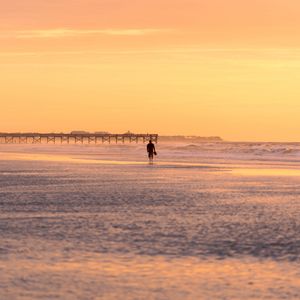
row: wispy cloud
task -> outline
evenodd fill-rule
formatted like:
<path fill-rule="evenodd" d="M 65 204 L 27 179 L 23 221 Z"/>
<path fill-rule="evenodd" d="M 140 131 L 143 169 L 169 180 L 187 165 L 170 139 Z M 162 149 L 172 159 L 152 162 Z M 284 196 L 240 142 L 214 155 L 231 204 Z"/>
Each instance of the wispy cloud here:
<path fill-rule="evenodd" d="M 47 29 L 12 31 L 1 34 L 2 37 L 7 37 L 21 39 L 35 39 L 54 38 L 77 37 L 82 37 L 103 35 L 114 36 L 140 36 L 163 33 L 171 30 L 166 29 L 142 28 L 120 29 L 77 29 L 59 28 L 54 29 Z"/>
<path fill-rule="evenodd" d="M 291 57 L 291 54 L 295 54 L 300 55 L 300 48 L 214 48 L 188 47 L 184 48 L 176 47 L 171 47 L 173 48 L 154 49 L 120 50 L 98 50 L 68 51 L 42 51 L 34 52 L 30 51 L 24 52 L 23 51 L 17 52 L 6 52 L 0 51 L 0 56 L 33 56 L 40 55 L 38 56 L 59 55 L 87 55 L 85 54 L 94 55 L 118 55 L 122 54 L 126 55 L 139 54 L 168 54 L 172 53 L 179 54 L 198 54 L 196 53 L 203 54 L 207 53 L 232 54 L 262 54 L 285 55 Z"/>

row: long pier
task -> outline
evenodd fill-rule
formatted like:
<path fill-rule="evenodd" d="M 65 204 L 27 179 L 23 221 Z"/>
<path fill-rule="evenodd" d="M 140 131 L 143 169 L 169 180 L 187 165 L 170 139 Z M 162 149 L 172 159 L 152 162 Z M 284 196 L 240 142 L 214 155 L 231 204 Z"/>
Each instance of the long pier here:
<path fill-rule="evenodd" d="M 50 143 L 57 144 L 55 143 L 66 144 L 80 144 L 117 143 L 136 143 L 141 142 L 145 143 L 150 140 L 156 143 L 158 142 L 158 134 L 99 134 L 85 133 L 81 134 L 63 133 L 0 133 L 0 144 L 40 144 L 44 143 L 48 144 Z"/>

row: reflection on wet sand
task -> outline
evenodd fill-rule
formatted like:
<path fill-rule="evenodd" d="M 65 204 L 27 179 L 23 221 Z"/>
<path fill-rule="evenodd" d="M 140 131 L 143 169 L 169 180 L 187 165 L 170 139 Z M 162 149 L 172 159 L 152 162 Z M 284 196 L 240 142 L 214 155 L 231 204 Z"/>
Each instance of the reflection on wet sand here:
<path fill-rule="evenodd" d="M 224 163 L 214 164 L 190 162 L 159 161 L 150 164 L 159 167 L 191 168 L 202 168 L 211 169 L 217 171 L 230 172 L 235 175 L 246 176 L 300 176 L 300 169 L 292 168 L 288 169 L 284 168 L 264 168 L 258 165 L 250 167 L 245 167 L 241 165 L 234 165 L 232 164 L 228 165 Z M 117 165 L 139 165 L 144 166 L 150 163 L 146 161 L 120 160 L 98 159 L 90 157 L 84 157 L 79 155 L 69 156 L 71 155 L 52 154 L 10 153 L 5 153 L 5 155 L 0 156 L 0 159 L 23 161 L 38 161 L 61 162 L 69 163 L 90 164 Z"/>
<path fill-rule="evenodd" d="M 149 162 L 146 160 L 142 161 L 126 160 L 120 160 L 98 159 L 76 155 L 72 156 L 68 155 L 54 154 L 56 155 L 46 154 L 39 154 L 21 153 L 23 154 L 17 153 L 6 153 L 2 158 L 7 161 L 11 160 L 22 161 L 38 161 L 61 162 L 72 163 L 91 164 L 95 164 L 118 165 L 149 165 Z M 218 168 L 218 166 L 213 166 L 210 164 L 197 163 L 181 162 L 163 161 L 165 162 L 151 162 L 151 165 L 159 166 L 163 166 L 188 167 L 195 167 Z M 1 157 L 0 155 L 0 161 Z"/>
<path fill-rule="evenodd" d="M 300 176 L 300 169 L 296 169 L 270 168 L 241 168 L 237 167 L 232 169 L 232 173 L 235 175 L 248 176 L 296 176 Z"/>
<path fill-rule="evenodd" d="M 79 253 L 74 253 L 73 258 L 67 261 L 63 261 L 61 256 L 52 254 L 47 263 L 43 261 L 25 260 L 14 260 L 9 264 L 0 262 L 1 270 L 7 274 L 6 280 L 15 279 L 14 287 L 6 288 L 4 295 L 8 299 L 20 289 L 25 299 L 32 297 L 37 298 L 49 293 L 50 285 L 56 287 L 50 292 L 53 298 L 74 299 L 74 296 L 96 299 L 119 299 L 121 294 L 123 299 L 210 299 L 213 294 L 215 299 L 264 299 L 269 296 L 273 299 L 280 299 L 289 293 L 289 299 L 295 299 L 300 296 L 300 284 L 299 273 L 286 262 L 276 262 L 271 260 L 237 259 L 215 260 L 202 260 L 195 258 L 172 258 L 140 256 L 119 256 L 99 254 L 82 258 Z M 24 285 L 28 285 L 28 290 L 24 290 Z M 68 288 L 72 285 L 72 290 Z"/>

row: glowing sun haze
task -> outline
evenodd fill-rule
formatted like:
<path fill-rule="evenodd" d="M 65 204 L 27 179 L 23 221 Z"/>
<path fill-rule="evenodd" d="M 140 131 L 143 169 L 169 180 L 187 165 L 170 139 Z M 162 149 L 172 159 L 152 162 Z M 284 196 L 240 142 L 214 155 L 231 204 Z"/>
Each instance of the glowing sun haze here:
<path fill-rule="evenodd" d="M 122 0 L 10 0 L 0 0 L 0 97 L 2 114 L 0 131 L 34 131 L 105 130 L 113 132 L 123 132 L 129 130 L 136 132 L 157 132 L 161 134 L 219 135 L 226 139 L 239 140 L 300 141 L 300 37 L 300 0 Z"/>

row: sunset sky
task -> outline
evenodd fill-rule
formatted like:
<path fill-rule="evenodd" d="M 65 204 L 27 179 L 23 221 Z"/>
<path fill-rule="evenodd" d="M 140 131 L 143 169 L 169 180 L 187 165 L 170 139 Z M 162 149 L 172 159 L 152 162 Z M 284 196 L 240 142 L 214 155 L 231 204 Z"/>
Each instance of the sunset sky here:
<path fill-rule="evenodd" d="M 142 133 L 155 132 L 161 134 L 218 135 L 227 140 L 300 141 L 300 0 L 72 0 L 0 0 L 0 75 L 1 131 L 57 131 L 84 130 L 97 131 L 104 130 L 119 133 L 129 130 Z"/>

